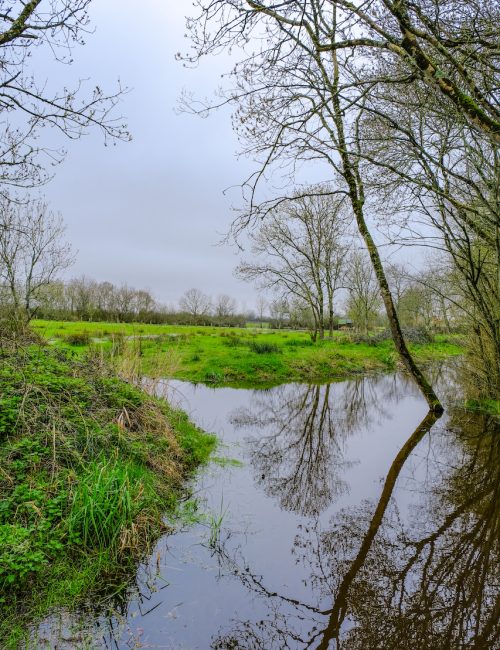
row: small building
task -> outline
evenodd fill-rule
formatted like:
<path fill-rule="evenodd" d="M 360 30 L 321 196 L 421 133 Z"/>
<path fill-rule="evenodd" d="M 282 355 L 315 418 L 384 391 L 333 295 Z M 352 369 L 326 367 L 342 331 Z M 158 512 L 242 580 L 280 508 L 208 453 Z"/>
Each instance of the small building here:
<path fill-rule="evenodd" d="M 351 330 L 354 328 L 354 324 L 352 320 L 348 318 L 340 318 L 338 319 L 337 320 L 337 324 L 336 329 L 343 331 L 346 331 Z"/>

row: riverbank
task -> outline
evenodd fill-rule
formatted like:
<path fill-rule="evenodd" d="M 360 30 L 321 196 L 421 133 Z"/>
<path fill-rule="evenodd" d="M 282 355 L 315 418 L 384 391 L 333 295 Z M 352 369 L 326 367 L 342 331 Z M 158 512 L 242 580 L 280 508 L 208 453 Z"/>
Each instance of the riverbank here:
<path fill-rule="evenodd" d="M 35 321 L 32 326 L 53 345 L 71 350 L 78 355 L 92 347 L 113 353 L 134 347 L 140 358 L 140 371 L 147 375 L 163 366 L 164 374 L 178 379 L 215 385 L 236 387 L 267 386 L 296 381 L 325 382 L 367 373 L 394 371 L 398 365 L 398 358 L 392 340 L 357 340 L 351 333 L 335 332 L 333 338 L 313 343 L 307 332 L 302 331 L 184 326 L 172 326 L 136 324 Z M 423 343 L 410 343 L 410 348 L 417 361 L 423 364 L 461 354 L 460 337 L 453 335 L 438 335 Z"/>
<path fill-rule="evenodd" d="M 118 378 L 100 358 L 75 358 L 65 350 L 30 344 L 22 349 L 1 351 L 0 392 L 0 619 L 1 647 L 16 648 L 25 633 L 25 623 L 38 621 L 55 608 L 75 609 L 97 593 L 120 594 L 133 581 L 138 563 L 166 529 L 164 515 L 175 511 L 187 477 L 201 463 L 206 461 L 215 444 L 215 438 L 190 423 L 185 413 L 172 408 L 165 402 Z"/>

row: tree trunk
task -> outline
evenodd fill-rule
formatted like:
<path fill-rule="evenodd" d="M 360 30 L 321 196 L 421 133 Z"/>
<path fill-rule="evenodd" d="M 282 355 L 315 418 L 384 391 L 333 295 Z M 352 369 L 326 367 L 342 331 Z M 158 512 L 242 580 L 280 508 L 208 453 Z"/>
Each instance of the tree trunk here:
<path fill-rule="evenodd" d="M 344 116 L 340 104 L 338 89 L 338 68 L 336 64 L 336 56 L 334 52 L 335 72 L 332 87 L 332 99 L 338 142 L 338 151 L 342 161 L 342 174 L 347 184 L 351 203 L 359 231 L 366 245 L 377 279 L 389 322 L 393 340 L 398 353 L 403 363 L 418 385 L 428 404 L 431 411 L 441 414 L 444 410 L 432 387 L 416 364 L 405 342 L 398 317 L 378 250 L 367 226 L 364 216 L 364 189 L 356 163 L 352 162 L 347 149 L 344 127 Z"/>

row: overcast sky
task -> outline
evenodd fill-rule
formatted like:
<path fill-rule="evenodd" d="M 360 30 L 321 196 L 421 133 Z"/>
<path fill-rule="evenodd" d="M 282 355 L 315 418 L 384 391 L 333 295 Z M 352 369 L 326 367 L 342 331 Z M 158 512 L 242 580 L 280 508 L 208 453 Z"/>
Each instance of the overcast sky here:
<path fill-rule="evenodd" d="M 234 217 L 232 206 L 241 203 L 237 189 L 224 196 L 224 190 L 241 182 L 253 167 L 251 161 L 237 159 L 238 144 L 231 128 L 229 111 L 221 111 L 207 119 L 177 113 L 176 108 L 183 88 L 202 96 L 211 95 L 220 83 L 220 75 L 228 69 L 228 59 L 221 56 L 207 60 L 197 70 L 187 69 L 175 59 L 175 52 L 188 50 L 189 42 L 185 37 L 185 12 L 193 10 L 191 2 L 175 0 L 150 0 L 140 3 L 129 0 L 108 0 L 92 3 L 90 13 L 95 32 L 86 38 L 86 45 L 75 49 L 72 67 L 57 65 L 48 54 L 36 53 L 36 73 L 39 78 L 45 74 L 51 86 L 86 78 L 110 92 L 115 88 L 118 77 L 131 90 L 121 101 L 118 114 L 126 116 L 133 141 L 104 148 L 102 136 L 96 131 L 76 142 L 68 143 L 66 160 L 55 169 L 55 177 L 43 190 L 53 209 L 62 213 L 70 240 L 78 250 L 77 260 L 70 273 L 149 289 L 162 302 L 176 303 L 184 291 L 194 286 L 210 294 L 229 293 L 244 307 L 252 307 L 255 300 L 255 289 L 233 278 L 233 271 L 238 261 L 235 249 L 218 243 Z M 56 135 L 46 131 L 42 137 L 49 143 Z"/>
<path fill-rule="evenodd" d="M 233 208 L 244 206 L 239 185 L 257 166 L 252 160 L 237 158 L 239 144 L 231 128 L 230 109 L 222 110 L 205 119 L 178 112 L 179 100 L 184 89 L 200 98 L 211 97 L 232 65 L 228 55 L 206 58 L 197 69 L 189 69 L 175 59 L 175 53 L 189 51 L 190 41 L 186 38 L 185 13 L 195 11 L 188 0 L 94 0 L 89 8 L 94 33 L 87 36 L 85 46 L 75 48 L 72 66 L 58 64 L 50 51 L 35 50 L 32 60 L 36 77 L 51 88 L 74 87 L 80 78 L 88 81 L 89 91 L 97 84 L 111 94 L 117 88 L 117 80 L 130 89 L 123 98 L 115 115 L 124 115 L 133 138 L 131 142 L 104 147 L 102 134 L 94 130 L 80 140 L 66 143 L 68 153 L 63 163 L 55 168 L 55 177 L 43 190 L 53 210 L 62 214 L 67 225 L 67 235 L 79 254 L 67 277 L 81 275 L 150 290 L 159 301 L 175 305 L 186 290 L 194 286 L 213 296 L 226 292 L 237 299 L 240 309 L 255 307 L 256 292 L 254 288 L 236 279 L 233 273 L 239 260 L 237 248 L 219 244 L 235 216 Z M 304 171 L 302 181 L 319 182 L 329 177 L 318 177 L 322 170 L 317 163 Z M 43 145 L 55 146 L 61 143 L 56 134 L 44 129 L 42 135 Z M 402 260 L 410 253 L 405 249 Z"/>

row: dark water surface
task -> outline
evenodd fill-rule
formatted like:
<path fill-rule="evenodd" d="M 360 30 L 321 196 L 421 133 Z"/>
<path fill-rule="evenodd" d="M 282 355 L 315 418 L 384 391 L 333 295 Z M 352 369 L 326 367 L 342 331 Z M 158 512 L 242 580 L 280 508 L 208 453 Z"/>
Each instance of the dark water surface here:
<path fill-rule="evenodd" d="M 399 373 L 320 386 L 292 384 L 265 390 L 212 389 L 175 381 L 169 384 L 169 395 L 200 427 L 217 433 L 223 444 L 216 455 L 242 463 L 212 462 L 193 483 L 202 520 L 161 539 L 148 565 L 140 568 L 137 588 L 120 606 L 110 601 L 111 614 L 84 612 L 78 621 L 61 614 L 40 628 L 39 646 L 63 648 L 262 649 L 344 648 L 370 650 L 499 648 L 500 583 L 499 554 L 500 429 L 498 420 L 451 410 L 436 422 L 412 384 Z"/>

